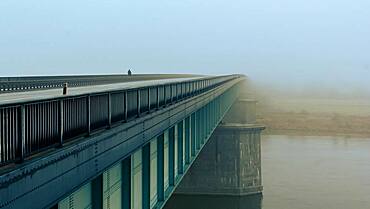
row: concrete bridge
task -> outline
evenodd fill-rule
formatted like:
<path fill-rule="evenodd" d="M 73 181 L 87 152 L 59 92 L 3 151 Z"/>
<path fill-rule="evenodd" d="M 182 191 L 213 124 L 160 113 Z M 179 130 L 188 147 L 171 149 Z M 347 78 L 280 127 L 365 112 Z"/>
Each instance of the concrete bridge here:
<path fill-rule="evenodd" d="M 246 78 L 242 75 L 214 76 L 201 76 L 173 75 L 166 78 L 159 76 L 121 80 L 117 77 L 101 78 L 105 82 L 94 82 L 97 78 L 77 77 L 73 79 L 75 88 L 70 88 L 67 95 L 62 95 L 58 79 L 50 78 L 37 91 L 23 80 L 9 88 L 9 79 L 0 80 L 0 86 L 4 86 L 0 95 L 0 208 L 76 208 L 112 208 L 137 209 L 162 208 L 173 192 L 182 193 L 244 195 L 262 192 L 260 152 L 260 133 L 263 127 L 255 124 L 255 101 L 245 99 L 242 91 Z M 68 78 L 64 78 L 63 82 L 68 82 Z"/>

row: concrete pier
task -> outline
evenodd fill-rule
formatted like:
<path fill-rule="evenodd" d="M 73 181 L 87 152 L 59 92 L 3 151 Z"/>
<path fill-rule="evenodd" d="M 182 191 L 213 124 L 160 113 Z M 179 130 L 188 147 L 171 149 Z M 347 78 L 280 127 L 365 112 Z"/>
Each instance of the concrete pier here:
<path fill-rule="evenodd" d="M 261 141 L 260 133 L 266 127 L 256 124 L 256 100 L 240 99 L 234 103 L 222 122 L 217 128 L 193 165 L 177 189 L 175 193 L 184 194 L 230 195 L 240 196 L 261 193 L 263 189 L 261 173 Z"/>

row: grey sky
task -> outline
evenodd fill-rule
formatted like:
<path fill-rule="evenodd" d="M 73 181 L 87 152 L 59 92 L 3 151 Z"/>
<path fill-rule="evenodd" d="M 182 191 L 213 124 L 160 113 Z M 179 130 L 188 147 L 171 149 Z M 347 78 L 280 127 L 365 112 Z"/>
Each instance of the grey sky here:
<path fill-rule="evenodd" d="M 39 0 L 0 0 L 0 75 L 80 74 L 97 73 L 117 73 L 126 72 L 128 68 L 133 68 L 134 72 L 145 73 L 193 73 L 212 74 L 243 73 L 259 81 L 289 86 L 306 84 L 341 87 L 345 86 L 366 87 L 370 77 L 370 1 L 366 0 L 234 0 L 183 0 L 179 1 L 167 0 L 154 1 L 150 0 L 106 0 L 65 0 L 61 1 Z"/>

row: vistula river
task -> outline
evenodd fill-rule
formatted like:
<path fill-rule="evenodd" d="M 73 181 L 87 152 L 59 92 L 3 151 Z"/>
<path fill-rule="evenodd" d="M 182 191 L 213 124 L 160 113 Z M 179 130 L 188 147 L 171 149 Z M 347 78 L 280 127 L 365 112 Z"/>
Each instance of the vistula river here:
<path fill-rule="evenodd" d="M 175 195 L 170 199 L 165 208 L 170 209 L 370 209 L 370 139 L 348 138 L 341 137 L 273 136 L 262 136 L 262 153 L 263 195 L 257 195 L 242 197 L 214 196 L 184 195 Z"/>

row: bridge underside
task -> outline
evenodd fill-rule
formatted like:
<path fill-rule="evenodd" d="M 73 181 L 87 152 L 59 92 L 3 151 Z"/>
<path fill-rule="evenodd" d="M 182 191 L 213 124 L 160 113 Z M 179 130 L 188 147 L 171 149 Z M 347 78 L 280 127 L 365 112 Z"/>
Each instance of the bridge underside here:
<path fill-rule="evenodd" d="M 130 122 L 97 133 L 83 140 L 66 144 L 63 149 L 53 152 L 46 157 L 29 162 L 2 177 L 0 207 L 9 208 L 62 208 L 162 208 L 187 171 L 195 160 L 217 126 L 238 96 L 238 80 L 190 99 L 188 99 L 136 119 Z"/>

